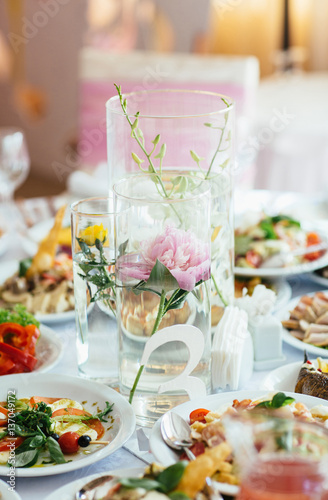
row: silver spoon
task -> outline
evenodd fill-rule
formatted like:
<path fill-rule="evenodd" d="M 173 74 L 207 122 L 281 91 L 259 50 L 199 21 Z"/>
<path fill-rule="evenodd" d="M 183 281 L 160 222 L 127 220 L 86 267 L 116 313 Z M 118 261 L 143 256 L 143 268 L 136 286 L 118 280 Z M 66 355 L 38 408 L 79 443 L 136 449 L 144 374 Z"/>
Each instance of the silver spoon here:
<path fill-rule="evenodd" d="M 183 450 L 191 461 L 196 459 L 196 458 L 189 448 L 193 443 L 190 434 L 190 428 L 186 421 L 179 415 L 173 412 L 170 412 L 163 415 L 161 423 L 161 432 L 164 442 L 171 448 L 179 451 Z M 206 486 L 207 492 L 212 499 L 213 500 L 222 500 L 219 488 L 219 484 L 208 477 L 206 479 Z"/>

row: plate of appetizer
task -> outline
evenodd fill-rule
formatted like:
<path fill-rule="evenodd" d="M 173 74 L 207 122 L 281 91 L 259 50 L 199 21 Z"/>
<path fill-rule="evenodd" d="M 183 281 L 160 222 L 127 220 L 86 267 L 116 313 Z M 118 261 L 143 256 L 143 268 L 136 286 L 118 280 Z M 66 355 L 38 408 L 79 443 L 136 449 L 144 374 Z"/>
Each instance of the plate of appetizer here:
<path fill-rule="evenodd" d="M 292 392 L 278 392 L 269 394 L 264 390 L 250 391 L 244 390 L 240 391 L 216 394 L 186 402 L 176 407 L 171 411 L 183 417 L 190 426 L 190 435 L 194 443 L 190 449 L 197 456 L 208 452 L 205 450 L 218 448 L 225 440 L 224 430 L 221 421 L 225 414 L 229 414 L 240 409 L 251 411 L 259 405 L 265 406 L 265 413 L 285 418 L 302 418 L 305 411 L 309 421 L 323 425 L 328 415 L 328 405 L 319 398 Z M 220 491 L 225 494 L 236 495 L 239 489 L 239 476 L 233 459 L 230 454 L 224 460 L 220 460 L 215 468 L 216 473 L 211 477 L 220 483 Z M 156 460 L 167 467 L 182 459 L 181 455 L 170 448 L 165 444 L 161 434 L 161 419 L 155 423 L 150 436 L 150 448 Z"/>
<path fill-rule="evenodd" d="M 45 500 L 75 500 L 78 492 L 82 490 L 89 495 L 87 498 L 97 500 L 102 500 L 107 497 L 108 492 L 113 489 L 113 493 L 114 493 L 121 478 L 139 478 L 143 476 L 144 472 L 144 468 L 138 467 L 140 468 L 123 469 L 119 469 L 92 475 L 79 479 L 67 484 L 56 490 L 46 497 Z M 133 500 L 139 500 L 136 496 Z"/>
<path fill-rule="evenodd" d="M 73 268 L 72 259 L 69 251 L 63 251 L 58 243 L 66 206 L 62 206 L 58 211 L 48 234 L 41 242 L 33 258 L 24 259 L 20 262 L 12 261 L 1 263 L 0 270 L 0 307 L 9 308 L 18 303 L 23 305 L 43 323 L 50 323 L 68 321 L 75 318 L 74 307 Z"/>
<path fill-rule="evenodd" d="M 274 390 L 283 391 L 294 391 L 298 393 L 304 394 L 328 400 L 328 363 L 320 357 L 316 359 L 309 359 L 306 352 L 303 361 L 288 364 L 275 369 L 266 376 L 261 385 L 261 389 L 270 391 Z"/>
<path fill-rule="evenodd" d="M 318 356 L 328 357 L 328 290 L 326 290 L 294 298 L 284 307 L 275 314 L 282 322 L 283 328 L 283 340 L 294 347 Z"/>
<path fill-rule="evenodd" d="M 247 289 L 247 293 L 251 296 L 255 288 L 258 284 L 262 284 L 276 293 L 276 301 L 274 306 L 274 310 L 278 310 L 291 300 L 292 290 L 290 284 L 286 280 L 280 279 L 275 279 L 271 280 L 263 278 L 257 277 L 249 277 L 235 276 L 235 298 L 239 298 L 243 296 L 243 291 L 245 287 Z"/>
<path fill-rule="evenodd" d="M 116 391 L 102 384 L 71 376 L 44 374 L 26 374 L 22 377 L 18 375 L 0 377 L 0 414 L 2 432 L 0 436 L 0 475 L 6 475 L 11 461 L 9 444 L 15 440 L 15 474 L 20 477 L 33 477 L 54 475 L 72 471 L 92 464 L 111 454 L 119 448 L 131 437 L 135 427 L 135 417 L 131 405 Z M 14 428 L 12 421 L 12 412 L 14 416 Z"/>
<path fill-rule="evenodd" d="M 54 331 L 46 326 L 39 323 L 34 316 L 27 312 L 26 308 L 20 305 L 16 305 L 13 310 L 0 309 L 0 375 L 5 375 L 30 372 L 45 372 L 50 370 L 57 364 L 61 357 L 63 352 L 63 346 L 61 340 Z"/>
<path fill-rule="evenodd" d="M 31 264 L 29 258 L 22 261 L 13 260 L 0 263 L 0 307 L 9 308 L 15 304 L 19 303 L 25 306 L 31 314 L 35 315 L 38 321 L 51 324 L 75 320 L 72 259 L 66 253 L 57 255 L 51 270 L 35 274 L 30 280 L 24 273 L 24 266 Z"/>
<path fill-rule="evenodd" d="M 62 487 L 47 496 L 45 500 L 75 500 L 78 498 L 88 500 L 125 500 L 129 499 L 138 500 L 163 500 L 171 498 L 190 499 L 202 498 L 210 500 L 211 497 L 207 494 L 202 480 L 198 481 L 198 485 L 190 484 L 188 477 L 190 474 L 190 465 L 185 461 L 181 461 L 166 468 L 157 464 L 152 464 L 144 469 L 140 468 L 116 470 L 105 473 L 97 474 L 81 479 L 77 480 Z"/>
<path fill-rule="evenodd" d="M 277 277 L 311 272 L 328 264 L 328 252 L 327 248 L 328 242 L 325 234 L 315 230 L 313 227 L 309 228 L 304 224 L 287 215 L 280 214 L 272 216 L 262 213 L 256 213 L 239 223 L 235 230 L 235 266 L 234 271 L 236 275 L 244 276 Z"/>

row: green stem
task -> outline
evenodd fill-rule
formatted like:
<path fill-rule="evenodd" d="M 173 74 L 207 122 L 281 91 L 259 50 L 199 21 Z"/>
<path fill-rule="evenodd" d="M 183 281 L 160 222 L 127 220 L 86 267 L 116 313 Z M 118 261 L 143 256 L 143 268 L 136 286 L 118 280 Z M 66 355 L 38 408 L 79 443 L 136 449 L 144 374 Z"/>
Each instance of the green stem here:
<path fill-rule="evenodd" d="M 159 307 L 155 323 L 152 331 L 151 336 L 155 333 L 156 333 L 163 317 L 165 315 L 167 308 L 165 308 L 165 300 L 166 294 L 165 290 L 162 290 Z M 129 396 L 129 403 L 132 404 L 132 401 L 140 378 L 144 369 L 144 365 L 141 365 L 139 369 Z"/>
<path fill-rule="evenodd" d="M 222 129 L 221 130 L 221 135 L 219 143 L 217 148 L 214 154 L 207 172 L 205 176 L 205 180 L 208 180 L 209 178 L 210 173 L 217 155 L 220 151 L 220 149 L 224 135 L 225 127 Z"/>
<path fill-rule="evenodd" d="M 211 276 L 215 289 L 223 304 L 226 308 L 228 305 L 228 304 L 223 297 L 222 294 L 219 289 L 213 274 Z"/>

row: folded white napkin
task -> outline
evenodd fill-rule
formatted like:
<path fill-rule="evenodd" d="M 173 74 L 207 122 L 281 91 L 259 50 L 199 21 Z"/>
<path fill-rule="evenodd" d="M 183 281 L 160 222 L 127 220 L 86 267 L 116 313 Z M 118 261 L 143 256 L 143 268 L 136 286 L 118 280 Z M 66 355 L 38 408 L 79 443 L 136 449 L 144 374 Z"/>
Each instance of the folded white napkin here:
<path fill-rule="evenodd" d="M 214 389 L 225 389 L 228 385 L 231 391 L 239 389 L 247 383 L 253 372 L 253 346 L 252 339 L 248 330 L 248 320 L 246 312 L 232 306 L 228 306 L 225 311 L 216 329 L 213 340 L 212 355 L 212 383 Z"/>
<path fill-rule="evenodd" d="M 76 198 L 81 198 L 103 196 L 108 196 L 111 191 L 109 180 L 109 172 L 107 164 L 104 162 L 99 164 L 95 170 L 91 172 L 80 170 L 75 171 L 67 178 L 67 189 L 72 196 Z"/>

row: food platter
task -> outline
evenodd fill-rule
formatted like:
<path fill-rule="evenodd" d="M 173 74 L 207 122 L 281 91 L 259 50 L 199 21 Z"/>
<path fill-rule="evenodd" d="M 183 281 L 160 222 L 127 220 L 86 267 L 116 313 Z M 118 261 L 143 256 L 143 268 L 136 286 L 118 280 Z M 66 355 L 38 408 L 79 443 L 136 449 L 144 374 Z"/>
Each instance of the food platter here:
<path fill-rule="evenodd" d="M 90 413 L 94 413 L 94 402 L 101 408 L 106 407 L 106 401 L 114 405 L 111 415 L 115 421 L 106 429 L 103 439 L 110 443 L 88 454 L 81 453 L 69 456 L 71 461 L 67 463 L 27 468 L 16 468 L 16 475 L 20 477 L 34 477 L 55 475 L 73 471 L 90 465 L 110 455 L 122 446 L 131 436 L 135 428 L 135 416 L 131 406 L 123 397 L 114 390 L 102 384 L 72 376 L 44 374 L 19 374 L 0 377 L 0 399 L 6 401 L 8 389 L 14 390 L 17 398 L 36 396 L 53 397 L 66 397 L 78 401 L 84 400 L 84 409 Z M 8 467 L 0 464 L 0 475 L 7 475 Z"/>
<path fill-rule="evenodd" d="M 59 313 L 41 314 L 35 314 L 36 319 L 41 323 L 50 324 L 54 324 L 66 322 L 75 320 L 75 309 Z M 16 273 L 18 269 L 19 263 L 16 259 L 0 263 L 0 284 L 4 284 L 4 281 Z"/>
<path fill-rule="evenodd" d="M 77 492 L 85 485 L 91 481 L 99 478 L 105 475 L 111 475 L 122 478 L 125 477 L 137 477 L 143 474 L 144 469 L 139 467 L 140 468 L 123 469 L 111 470 L 105 473 L 105 472 L 100 473 L 91 475 L 74 481 L 65 485 L 58 489 L 54 491 L 43 500 L 73 500 Z"/>
<path fill-rule="evenodd" d="M 244 391 L 229 392 L 216 394 L 192 400 L 175 407 L 172 411 L 180 415 L 187 421 L 191 412 L 197 408 L 203 408 L 214 411 L 225 408 L 232 403 L 234 399 L 242 400 L 245 399 L 257 399 L 268 396 L 268 390 L 242 390 Z M 179 460 L 179 454 L 166 445 L 162 438 L 160 429 L 161 423 L 161 419 L 155 423 L 150 435 L 150 448 L 156 460 L 160 463 L 166 466 L 171 465 Z M 288 396 L 294 397 L 297 401 L 305 404 L 310 409 L 319 404 L 326 404 L 322 399 L 300 394 L 295 395 L 294 392 L 284 392 Z M 240 487 L 224 483 L 220 483 L 220 491 L 225 494 L 230 495 L 236 495 Z"/>
<path fill-rule="evenodd" d="M 315 346 L 311 344 L 306 343 L 294 337 L 284 328 L 282 333 L 282 337 L 285 342 L 290 345 L 302 351 L 306 350 L 309 353 L 318 356 L 324 357 L 328 358 L 328 349 L 323 348 Z M 300 296 L 293 299 L 276 313 L 276 317 L 281 321 L 289 319 L 289 311 L 295 308 L 299 301 L 301 297 Z M 323 290 L 324 293 L 328 294 L 328 290 Z M 310 292 L 309 296 L 313 296 L 315 294 Z"/>

